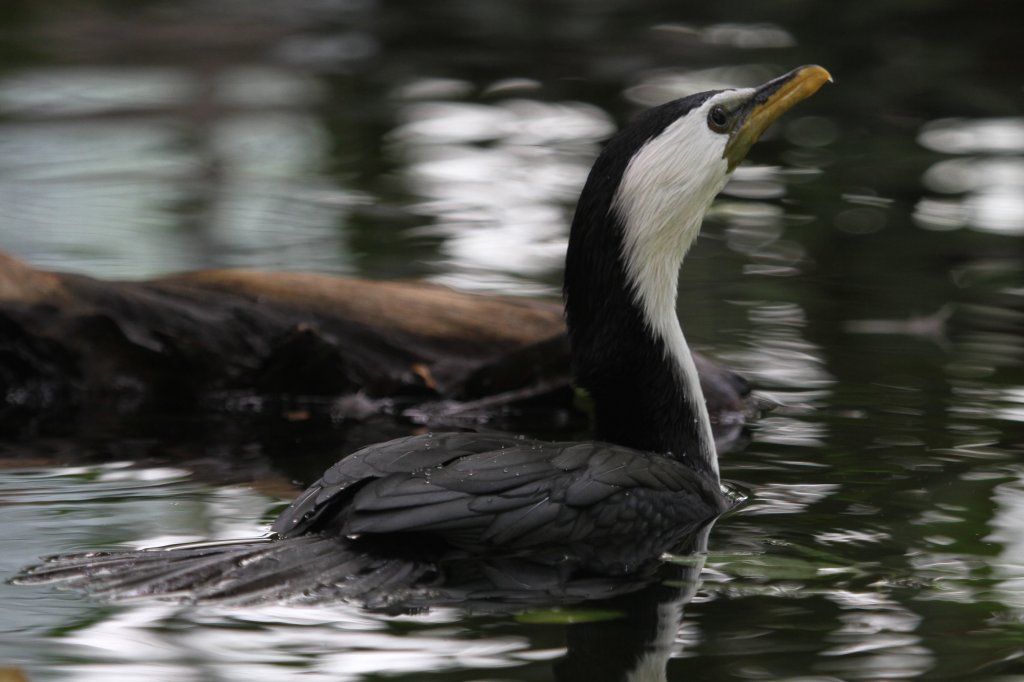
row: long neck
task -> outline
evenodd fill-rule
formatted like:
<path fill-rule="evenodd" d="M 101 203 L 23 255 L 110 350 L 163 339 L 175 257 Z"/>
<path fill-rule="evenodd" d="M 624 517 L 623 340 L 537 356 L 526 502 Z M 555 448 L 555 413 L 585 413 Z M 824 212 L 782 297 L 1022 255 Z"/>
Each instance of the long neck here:
<path fill-rule="evenodd" d="M 626 244 L 624 223 L 609 201 L 588 202 L 586 189 L 574 219 L 566 264 L 565 284 L 566 316 L 577 384 L 588 391 L 594 403 L 596 438 L 643 450 L 670 454 L 697 470 L 718 477 L 718 468 L 708 414 L 696 369 L 675 312 L 678 269 L 688 243 L 640 252 Z M 691 240 L 702 216 L 702 210 L 679 233 Z M 608 192 L 592 191 L 589 196 L 608 196 Z"/>

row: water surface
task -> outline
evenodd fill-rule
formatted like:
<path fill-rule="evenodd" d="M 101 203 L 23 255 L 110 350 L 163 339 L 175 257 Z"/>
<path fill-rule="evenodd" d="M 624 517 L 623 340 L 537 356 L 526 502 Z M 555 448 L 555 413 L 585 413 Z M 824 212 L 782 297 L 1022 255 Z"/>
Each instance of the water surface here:
<path fill-rule="evenodd" d="M 121 279 L 210 266 L 250 266 L 386 277 L 422 276 L 465 289 L 555 295 L 573 201 L 602 140 L 640 108 L 704 88 L 750 85 L 806 62 L 826 65 L 838 82 L 795 110 L 758 146 L 717 203 L 681 278 L 680 311 L 690 340 L 747 376 L 781 407 L 750 424 L 741 442 L 722 456 L 722 476 L 751 491 L 746 507 L 718 521 L 710 533 L 699 586 L 664 643 L 663 675 L 669 680 L 1024 680 L 1024 272 L 1024 113 L 1017 7 L 998 3 L 781 3 L 557 2 L 537 7 L 494 2 L 378 3 L 359 0 L 244 3 L 84 2 L 13 3 L 0 11 L 0 247 L 41 266 Z M 479 614 L 448 607 L 412 616 L 384 616 L 347 606 L 242 608 L 103 604 L 70 592 L 0 587 L 0 664 L 22 667 L 33 680 L 306 680 L 551 680 L 577 627 L 555 612 Z M 24 432 L 1 442 L 0 498 L 5 532 L 2 575 L 48 553 L 258 534 L 293 494 L 345 451 L 416 428 L 404 423 L 253 422 L 244 414 L 202 420 L 154 419 L 68 425 L 60 434 Z"/>

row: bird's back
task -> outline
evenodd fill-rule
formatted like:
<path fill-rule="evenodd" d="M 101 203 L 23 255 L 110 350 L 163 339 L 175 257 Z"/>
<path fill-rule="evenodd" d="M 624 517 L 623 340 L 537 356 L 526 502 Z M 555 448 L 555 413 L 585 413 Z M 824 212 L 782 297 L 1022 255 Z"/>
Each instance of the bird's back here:
<path fill-rule="evenodd" d="M 676 458 L 598 442 L 542 442 L 506 436 L 465 433 L 440 433 L 404 438 L 366 447 L 333 466 L 280 516 L 272 528 L 282 539 L 313 533 L 336 533 L 350 538 L 405 534 L 431 537 L 450 546 L 474 550 L 536 548 L 598 543 L 614 539 L 626 541 L 653 540 L 684 525 L 701 524 L 729 507 L 716 482 L 694 471 Z"/>

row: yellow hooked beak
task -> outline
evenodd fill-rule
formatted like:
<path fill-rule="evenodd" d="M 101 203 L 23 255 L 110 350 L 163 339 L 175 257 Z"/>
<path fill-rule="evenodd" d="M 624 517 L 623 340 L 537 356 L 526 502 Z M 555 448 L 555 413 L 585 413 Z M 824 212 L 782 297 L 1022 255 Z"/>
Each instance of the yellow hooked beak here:
<path fill-rule="evenodd" d="M 809 65 L 800 67 L 757 88 L 751 98 L 742 108 L 739 120 L 731 133 L 725 149 L 724 156 L 728 161 L 729 171 L 733 170 L 743 159 L 752 146 L 770 125 L 793 106 L 817 92 L 825 82 L 832 82 L 832 78 L 828 71 L 818 65 Z"/>

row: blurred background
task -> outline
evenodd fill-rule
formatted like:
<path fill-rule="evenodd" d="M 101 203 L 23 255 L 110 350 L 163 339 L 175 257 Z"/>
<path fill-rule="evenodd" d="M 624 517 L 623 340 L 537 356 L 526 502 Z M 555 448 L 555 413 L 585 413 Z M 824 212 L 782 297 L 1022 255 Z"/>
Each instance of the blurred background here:
<path fill-rule="evenodd" d="M 1024 371 L 1024 64 L 1022 3 L 901 0 L 830 3 L 818 1 L 464 0 L 5 0 L 0 6 L 0 247 L 36 266 L 120 280 L 219 266 L 313 271 L 376 278 L 420 277 L 470 291 L 558 297 L 563 252 L 576 196 L 603 141 L 643 108 L 703 89 L 754 85 L 808 62 L 826 66 L 836 80 L 770 130 L 718 200 L 682 275 L 680 308 L 690 341 L 748 377 L 782 407 L 749 426 L 742 449 L 723 455 L 723 476 L 752 490 L 753 502 L 715 527 L 704 585 L 678 634 L 667 679 L 891 680 L 918 679 L 1016 680 L 1024 677 Z M 34 679 L 280 679 L 285 667 L 321 679 L 493 679 L 546 679 L 560 646 L 548 628 L 446 613 L 400 623 L 356 612 L 231 614 L 95 604 L 70 595 L 4 586 L 0 662 L 26 668 Z M 4 442 L 0 495 L 10 547 L 4 574 L 40 554 L 182 537 L 244 535 L 354 442 L 374 439 L 364 425 L 287 425 L 255 431 L 230 419 L 194 428 Z"/>
<path fill-rule="evenodd" d="M 1002 237 L 1024 231 L 1021 166 L 1019 11 L 1012 3 L 917 2 L 910 0 L 837 8 L 808 1 L 708 3 L 608 2 L 374 2 L 367 0 L 109 2 L 6 0 L 3 9 L 0 97 L 0 236 L 3 248 L 39 265 L 111 277 L 137 277 L 210 266 L 252 266 L 394 277 L 420 274 L 465 287 L 525 291 L 556 282 L 569 219 L 578 189 L 601 142 L 640 109 L 696 90 L 755 84 L 802 63 L 824 63 L 838 84 L 787 119 L 752 159 L 773 167 L 739 177 L 729 197 L 774 200 L 788 193 L 819 221 L 812 234 L 798 240 L 827 269 L 865 267 L 877 278 L 899 277 L 942 250 L 949 266 L 965 240 L 1009 249 Z M 737 209 L 766 232 L 793 222 L 768 215 L 778 202 L 747 202 Z"/>

